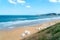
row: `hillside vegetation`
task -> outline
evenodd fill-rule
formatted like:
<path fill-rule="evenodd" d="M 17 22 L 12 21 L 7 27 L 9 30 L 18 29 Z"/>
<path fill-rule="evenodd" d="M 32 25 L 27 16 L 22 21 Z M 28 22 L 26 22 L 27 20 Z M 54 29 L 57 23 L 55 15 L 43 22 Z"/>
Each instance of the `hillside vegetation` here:
<path fill-rule="evenodd" d="M 38 32 L 39 33 L 36 33 L 32 35 L 27 38 L 22 39 L 25 40 L 60 40 L 60 23 L 58 23 L 48 28 Z"/>

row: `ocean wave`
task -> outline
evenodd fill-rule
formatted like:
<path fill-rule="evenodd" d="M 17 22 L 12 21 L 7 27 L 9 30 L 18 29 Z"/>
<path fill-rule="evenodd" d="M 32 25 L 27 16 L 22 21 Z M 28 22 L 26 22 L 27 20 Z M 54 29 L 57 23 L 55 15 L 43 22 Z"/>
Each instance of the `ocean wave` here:
<path fill-rule="evenodd" d="M 56 20 L 60 19 L 60 17 L 55 17 L 53 18 L 46 18 L 42 19 L 30 20 L 18 21 L 6 22 L 0 22 L 0 28 L 12 28 L 22 26 L 33 25 L 45 22 L 48 22 L 52 20 Z"/>

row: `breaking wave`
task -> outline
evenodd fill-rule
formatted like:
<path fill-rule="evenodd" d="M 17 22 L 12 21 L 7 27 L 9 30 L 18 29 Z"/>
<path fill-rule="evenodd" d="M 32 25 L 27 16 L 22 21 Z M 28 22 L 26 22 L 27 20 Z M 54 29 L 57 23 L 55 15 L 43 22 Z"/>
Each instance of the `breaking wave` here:
<path fill-rule="evenodd" d="M 0 29 L 12 29 L 13 28 L 25 26 L 34 25 L 41 23 L 47 22 L 60 19 L 60 17 L 56 17 L 52 18 L 46 18 L 42 19 L 30 20 L 18 21 L 5 22 L 0 22 Z"/>

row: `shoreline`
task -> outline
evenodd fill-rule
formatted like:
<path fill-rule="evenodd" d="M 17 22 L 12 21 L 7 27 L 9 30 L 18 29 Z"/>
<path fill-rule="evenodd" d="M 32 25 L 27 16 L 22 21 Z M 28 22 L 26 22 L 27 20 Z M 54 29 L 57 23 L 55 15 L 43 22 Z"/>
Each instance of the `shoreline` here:
<path fill-rule="evenodd" d="M 7 28 L 0 28 L 0 30 L 9 30 L 7 31 L 12 30 L 18 28 L 25 27 L 34 26 L 46 23 L 46 22 L 50 22 L 58 20 L 60 20 L 59 18 L 55 19 L 57 18 L 51 19 L 50 18 L 48 19 L 42 20 L 40 19 L 33 21 L 20 24 L 15 24 L 14 26 L 14 24 L 10 26 L 5 26 Z M 10 23 L 6 24 L 8 25 Z M 10 24 L 12 24 L 11 22 Z"/>
<path fill-rule="evenodd" d="M 1 31 L 0 29 L 0 36 L 1 34 L 0 39 L 1 40 L 21 40 L 26 37 L 28 37 L 28 36 L 33 34 L 37 32 L 46 28 L 59 22 L 60 22 L 60 20 L 54 20 L 56 21 L 47 22 L 33 26 L 29 26 L 18 28 L 16 28 L 10 31 Z M 21 39 L 21 34 L 24 33 L 25 29 L 26 30 L 30 31 L 30 34 L 25 36 L 22 38 Z M 41 28 L 39 30 L 35 28 Z"/>

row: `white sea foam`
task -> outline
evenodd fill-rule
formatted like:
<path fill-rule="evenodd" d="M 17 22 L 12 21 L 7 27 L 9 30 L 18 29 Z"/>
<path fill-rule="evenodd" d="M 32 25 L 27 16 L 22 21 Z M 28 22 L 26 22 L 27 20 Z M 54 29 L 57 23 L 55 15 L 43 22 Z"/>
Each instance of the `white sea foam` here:
<path fill-rule="evenodd" d="M 53 20 L 57 20 L 60 19 L 60 17 L 55 17 L 53 18 L 46 18 L 42 19 L 30 20 L 21 21 L 17 21 L 7 22 L 0 22 L 0 27 L 2 27 L 6 28 L 4 27 L 9 28 L 14 28 L 16 26 L 20 26 L 21 25 L 22 26 L 27 25 L 31 25 L 44 22 Z"/>
<path fill-rule="evenodd" d="M 11 29 L 15 27 L 7 27 Z"/>

